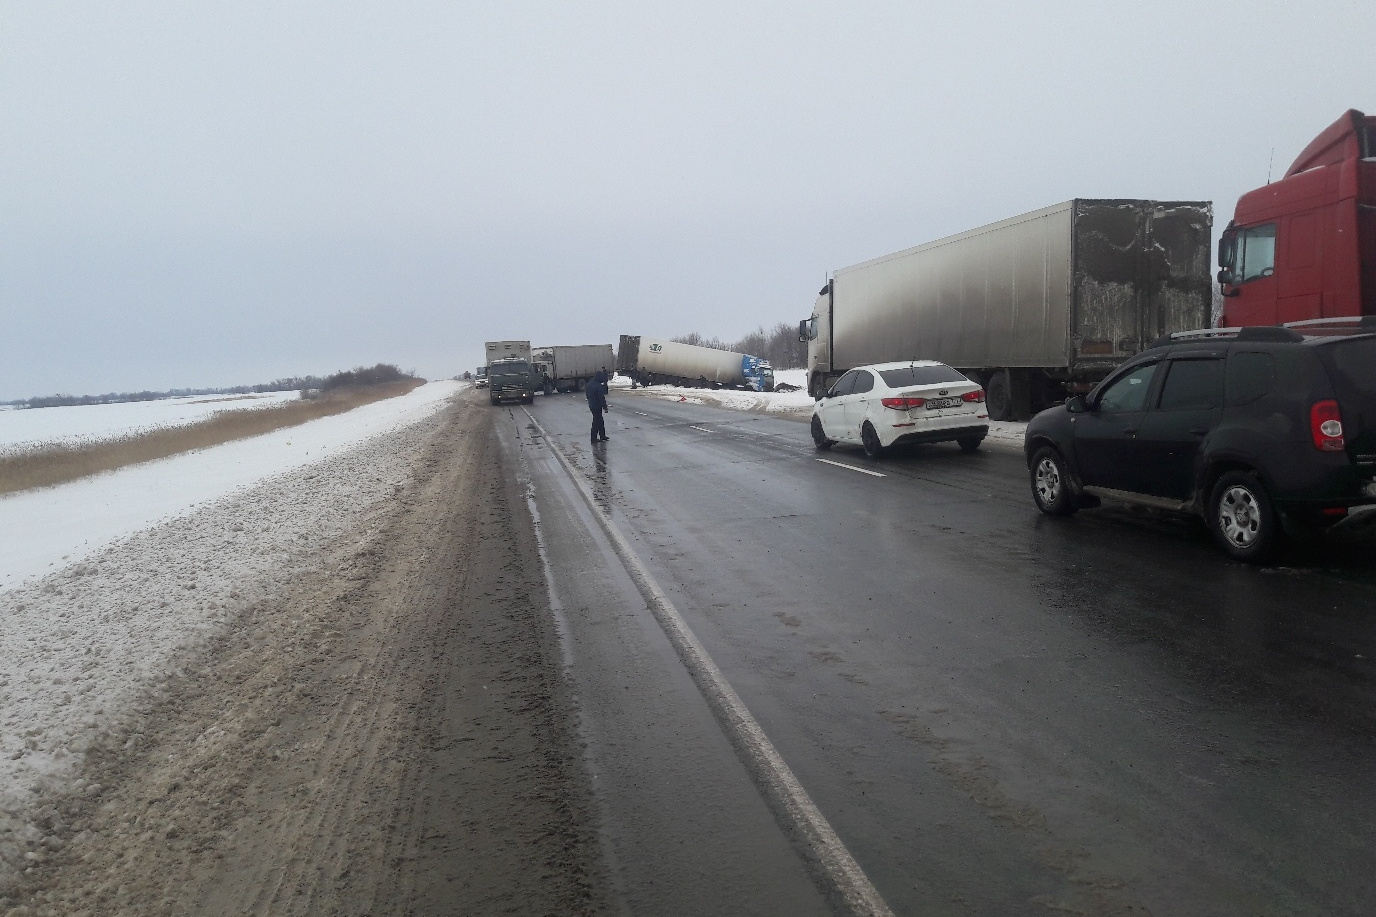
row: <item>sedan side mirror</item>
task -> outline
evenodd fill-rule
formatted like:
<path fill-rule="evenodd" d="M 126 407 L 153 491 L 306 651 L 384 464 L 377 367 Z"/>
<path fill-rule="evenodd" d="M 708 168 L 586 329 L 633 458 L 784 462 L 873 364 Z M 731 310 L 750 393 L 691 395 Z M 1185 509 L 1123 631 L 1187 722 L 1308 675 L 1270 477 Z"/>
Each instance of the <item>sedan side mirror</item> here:
<path fill-rule="evenodd" d="M 1065 403 L 1065 409 L 1072 414 L 1084 413 L 1089 410 L 1086 400 L 1082 395 L 1077 394 L 1069 398 Z"/>

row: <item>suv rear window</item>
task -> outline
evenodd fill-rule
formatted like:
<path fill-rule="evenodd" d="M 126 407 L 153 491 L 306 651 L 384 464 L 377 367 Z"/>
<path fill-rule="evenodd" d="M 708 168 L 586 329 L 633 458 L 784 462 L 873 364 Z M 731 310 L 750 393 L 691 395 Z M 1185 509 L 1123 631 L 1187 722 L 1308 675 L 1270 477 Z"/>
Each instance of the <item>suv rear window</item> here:
<path fill-rule="evenodd" d="M 1274 357 L 1270 354 L 1257 352 L 1234 353 L 1227 361 L 1227 381 L 1228 403 L 1235 406 L 1248 404 L 1261 398 L 1272 391 L 1275 385 L 1276 374 Z"/>
<path fill-rule="evenodd" d="M 1376 338 L 1360 338 L 1354 340 L 1337 342 L 1327 348 L 1330 359 L 1330 364 L 1338 377 L 1335 381 L 1340 389 L 1369 397 L 1376 397 Z"/>
<path fill-rule="evenodd" d="M 943 365 L 915 366 L 879 371 L 879 375 L 890 388 L 898 388 L 915 385 L 925 385 L 949 383 L 967 383 L 972 381 L 951 367 Z"/>

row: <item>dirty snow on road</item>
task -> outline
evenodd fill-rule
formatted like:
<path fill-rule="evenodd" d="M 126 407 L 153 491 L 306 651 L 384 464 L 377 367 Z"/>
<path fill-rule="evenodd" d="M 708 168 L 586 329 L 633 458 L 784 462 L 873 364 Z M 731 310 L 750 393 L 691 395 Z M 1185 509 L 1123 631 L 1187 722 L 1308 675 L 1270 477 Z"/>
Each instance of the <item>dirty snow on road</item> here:
<path fill-rule="evenodd" d="M 73 792 L 99 796 L 102 787 L 82 783 L 82 764 L 91 748 L 139 743 L 138 706 L 177 672 L 183 653 L 204 644 L 224 622 L 257 597 L 280 589 L 332 539 L 356 524 L 400 487 L 435 413 L 461 386 L 445 382 L 294 428 L 46 489 L 0 498 L 0 745 L 0 885 L 41 856 L 45 803 Z"/>

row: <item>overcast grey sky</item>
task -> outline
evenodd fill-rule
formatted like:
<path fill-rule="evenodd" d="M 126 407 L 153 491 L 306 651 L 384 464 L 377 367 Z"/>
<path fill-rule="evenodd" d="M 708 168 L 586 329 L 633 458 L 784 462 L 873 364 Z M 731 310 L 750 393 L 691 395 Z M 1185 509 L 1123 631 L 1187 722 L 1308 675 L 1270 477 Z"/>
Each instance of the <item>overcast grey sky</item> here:
<path fill-rule="evenodd" d="M 534 339 L 536 343 L 614 342 L 622 332 L 666 337 L 694 330 L 731 339 L 754 327 L 805 318 L 828 270 L 1076 196 L 1214 200 L 1217 225 L 1226 223 L 1239 193 L 1264 182 L 1273 147 L 1279 175 L 1311 137 L 1350 107 L 1376 110 L 1376 3 L 1366 2 L 796 3 L 120 2 L 0 1 L 0 397 L 247 383 L 386 360 L 437 379 L 479 364 L 484 339 Z"/>

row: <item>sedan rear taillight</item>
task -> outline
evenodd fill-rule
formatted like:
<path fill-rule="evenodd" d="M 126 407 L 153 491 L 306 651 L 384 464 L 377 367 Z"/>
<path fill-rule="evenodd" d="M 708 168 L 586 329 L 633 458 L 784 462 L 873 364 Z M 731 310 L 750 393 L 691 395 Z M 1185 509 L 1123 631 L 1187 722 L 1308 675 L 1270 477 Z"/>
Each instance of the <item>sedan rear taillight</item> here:
<path fill-rule="evenodd" d="M 925 399 L 921 398 L 884 398 L 880 400 L 884 407 L 901 411 L 916 408 L 922 408 L 925 404 Z"/>
<path fill-rule="evenodd" d="M 961 396 L 963 401 L 969 403 L 981 403 L 985 401 L 985 393 L 981 388 L 977 390 L 965 393 Z"/>
<path fill-rule="evenodd" d="M 1346 449 L 1341 415 L 1338 403 L 1332 399 L 1315 403 L 1311 408 L 1311 432 L 1313 443 L 1316 449 L 1327 452 L 1340 452 Z"/>

